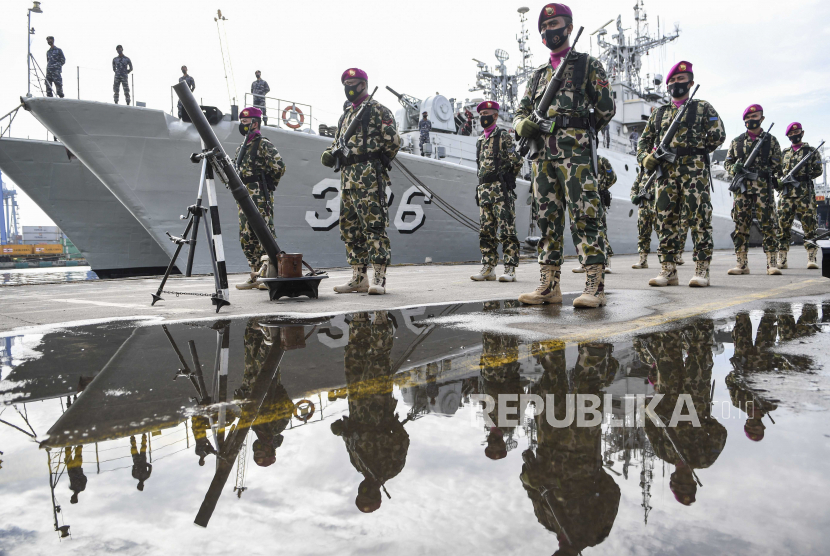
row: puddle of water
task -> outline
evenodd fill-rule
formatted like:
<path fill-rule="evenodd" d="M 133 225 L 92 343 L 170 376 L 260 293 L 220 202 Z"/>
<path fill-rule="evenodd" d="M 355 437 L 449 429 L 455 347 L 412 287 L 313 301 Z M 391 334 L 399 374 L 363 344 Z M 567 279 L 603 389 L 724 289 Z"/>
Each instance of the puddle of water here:
<path fill-rule="evenodd" d="M 522 310 L 505 301 L 338 315 L 328 319 L 286 321 L 266 318 L 138 327 L 122 322 L 5 339 L 0 346 L 0 461 L 0 535 L 4 553 L 224 553 L 231 548 L 251 553 L 279 549 L 306 554 L 389 552 L 411 554 L 456 552 L 459 538 L 476 553 L 578 554 L 707 553 L 821 553 L 830 539 L 826 467 L 830 449 L 827 358 L 811 346 L 826 342 L 830 304 L 776 304 L 718 320 L 697 319 L 619 342 L 572 345 L 509 334 L 503 322 L 521 317 Z M 666 430 L 653 423 L 554 427 L 547 418 L 566 416 L 566 394 L 599 394 L 606 419 L 625 417 L 626 397 L 663 395 L 654 418 L 669 423 L 676 400 L 687 399 L 701 427 L 682 422 Z M 546 410 L 513 399 L 486 411 L 474 396 L 534 394 L 549 402 Z M 519 414 L 522 418 L 491 427 L 485 422 Z"/>
<path fill-rule="evenodd" d="M 36 284 L 59 283 L 78 281 L 95 280 L 99 279 L 96 273 L 88 266 L 80 267 L 53 267 L 37 268 L 15 269 L 0 269 L 0 286 L 9 285 L 23 285 Z"/>

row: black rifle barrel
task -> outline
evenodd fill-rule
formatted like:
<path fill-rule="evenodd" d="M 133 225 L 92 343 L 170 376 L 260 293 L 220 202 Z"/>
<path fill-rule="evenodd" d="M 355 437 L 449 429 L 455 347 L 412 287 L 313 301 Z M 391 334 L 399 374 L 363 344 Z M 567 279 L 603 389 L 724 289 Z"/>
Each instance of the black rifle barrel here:
<path fill-rule="evenodd" d="M 750 167 L 754 164 L 755 160 L 759 154 L 763 143 L 769 140 L 769 134 L 774 124 L 773 122 L 764 135 L 760 139 L 751 152 L 744 165 L 745 168 Z"/>
<path fill-rule="evenodd" d="M 795 180 L 795 175 L 815 154 L 820 152 L 821 147 L 826 143 L 823 140 L 818 146 L 800 161 L 788 173 L 781 181 L 783 183 L 787 183 Z"/>
<path fill-rule="evenodd" d="M 185 81 L 172 86 L 207 149 L 218 153 L 215 158 L 228 180 L 228 186 L 241 211 L 245 214 L 253 231 L 273 264 L 277 264 L 278 256 L 281 251 L 275 239 L 273 234 L 251 198 L 247 189 L 241 180 L 192 93 Z"/>
<path fill-rule="evenodd" d="M 403 95 L 399 93 L 398 93 L 390 87 L 386 85 L 386 89 L 390 92 L 400 100 L 401 99 Z"/>

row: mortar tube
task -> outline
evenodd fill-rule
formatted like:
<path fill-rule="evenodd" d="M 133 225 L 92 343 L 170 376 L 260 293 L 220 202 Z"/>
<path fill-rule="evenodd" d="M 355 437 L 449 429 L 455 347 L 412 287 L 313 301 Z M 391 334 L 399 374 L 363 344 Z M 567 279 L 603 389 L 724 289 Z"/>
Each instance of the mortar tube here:
<path fill-rule="evenodd" d="M 212 150 L 218 149 L 219 154 L 215 158 L 228 180 L 228 186 L 241 211 L 245 214 L 251 228 L 274 266 L 276 267 L 279 254 L 281 250 L 273 234 L 251 198 L 246 186 L 242 182 L 192 93 L 184 81 L 172 86 L 207 149 Z"/>

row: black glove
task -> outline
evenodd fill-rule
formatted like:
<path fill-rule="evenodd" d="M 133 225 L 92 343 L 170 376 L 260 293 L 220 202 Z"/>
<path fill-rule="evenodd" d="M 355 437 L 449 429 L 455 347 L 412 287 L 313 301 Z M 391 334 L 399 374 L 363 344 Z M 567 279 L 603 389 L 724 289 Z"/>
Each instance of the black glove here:
<path fill-rule="evenodd" d="M 602 203 L 606 208 L 611 206 L 611 196 L 610 191 L 606 189 L 607 190 L 600 190 L 599 193 Z"/>
<path fill-rule="evenodd" d="M 635 195 L 631 197 L 631 200 L 632 204 L 639 206 L 641 199 L 639 195 Z"/>

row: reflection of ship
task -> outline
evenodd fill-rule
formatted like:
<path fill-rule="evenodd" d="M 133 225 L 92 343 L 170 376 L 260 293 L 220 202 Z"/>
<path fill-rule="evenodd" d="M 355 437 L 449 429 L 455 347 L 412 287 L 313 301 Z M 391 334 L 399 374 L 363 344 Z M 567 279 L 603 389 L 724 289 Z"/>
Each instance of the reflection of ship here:
<path fill-rule="evenodd" d="M 170 260 L 156 242 L 97 178 L 76 158 L 67 151 L 62 144 L 54 142 L 4 138 L 0 140 L 0 167 L 61 229 L 73 242 L 100 278 L 161 274 Z"/>

